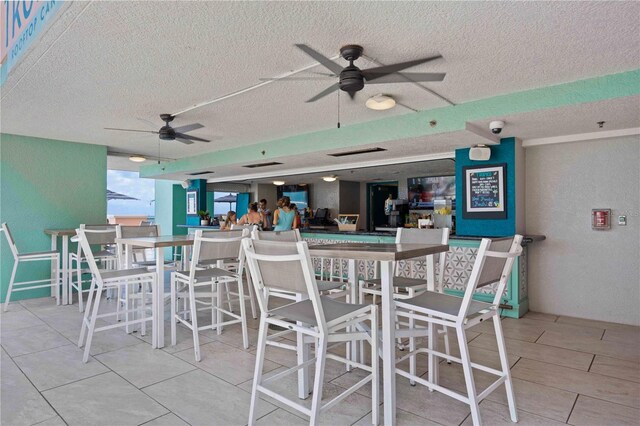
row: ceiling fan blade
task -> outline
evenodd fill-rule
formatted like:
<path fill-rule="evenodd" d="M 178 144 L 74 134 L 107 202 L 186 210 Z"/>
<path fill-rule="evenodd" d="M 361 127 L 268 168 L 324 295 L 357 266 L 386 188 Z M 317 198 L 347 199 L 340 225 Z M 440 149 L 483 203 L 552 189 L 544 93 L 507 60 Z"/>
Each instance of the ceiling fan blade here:
<path fill-rule="evenodd" d="M 187 139 L 185 139 L 181 137 L 176 136 L 175 140 L 181 143 L 190 145 L 191 144 L 195 143 Z"/>
<path fill-rule="evenodd" d="M 316 101 L 317 100 L 339 89 L 339 83 L 335 83 L 335 84 L 330 86 L 326 89 L 306 101 L 307 103 Z"/>
<path fill-rule="evenodd" d="M 194 136 L 185 134 L 184 133 L 176 132 L 175 134 L 176 138 L 180 138 L 190 140 L 204 142 L 210 142 L 210 140 L 209 140 Z"/>
<path fill-rule="evenodd" d="M 394 73 L 392 74 L 385 74 L 381 77 L 377 78 L 370 82 L 367 80 L 368 85 L 369 84 L 402 83 L 403 82 L 425 82 L 442 81 L 446 74 L 444 73 Z"/>
<path fill-rule="evenodd" d="M 112 128 L 103 128 L 106 130 L 125 131 L 133 132 L 148 133 L 157 134 L 160 132 L 154 131 L 144 130 L 132 129 Z"/>
<path fill-rule="evenodd" d="M 338 64 L 334 62 L 330 59 L 326 57 L 312 48 L 304 44 L 296 44 L 296 46 L 302 50 L 314 59 L 320 63 L 335 74 L 339 75 L 343 68 Z"/>
<path fill-rule="evenodd" d="M 310 81 L 308 80 L 325 81 L 330 77 L 328 76 L 324 77 L 320 76 L 312 77 L 313 76 L 305 77 L 295 77 L 291 76 L 293 77 L 267 78 L 261 78 L 258 80 L 263 81 Z"/>
<path fill-rule="evenodd" d="M 398 72 L 411 67 L 434 60 L 442 58 L 441 54 L 435 56 L 399 63 L 378 67 L 363 70 L 362 73 L 366 80 L 372 80 L 376 78 L 382 77 L 384 75 L 393 73 Z"/>
<path fill-rule="evenodd" d="M 193 123 L 193 124 L 176 127 L 173 128 L 176 132 L 181 133 L 185 133 L 202 128 L 205 126 L 199 123 Z"/>

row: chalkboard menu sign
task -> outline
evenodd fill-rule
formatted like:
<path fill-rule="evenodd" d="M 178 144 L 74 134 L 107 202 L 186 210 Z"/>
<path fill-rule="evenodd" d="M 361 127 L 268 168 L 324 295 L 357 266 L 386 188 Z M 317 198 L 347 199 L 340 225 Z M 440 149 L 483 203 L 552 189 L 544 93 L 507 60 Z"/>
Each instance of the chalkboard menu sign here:
<path fill-rule="evenodd" d="M 463 184 L 463 218 L 476 219 L 502 219 L 506 218 L 505 182 L 505 175 L 506 163 L 493 165 L 483 166 L 471 166 L 462 168 L 464 177 Z"/>

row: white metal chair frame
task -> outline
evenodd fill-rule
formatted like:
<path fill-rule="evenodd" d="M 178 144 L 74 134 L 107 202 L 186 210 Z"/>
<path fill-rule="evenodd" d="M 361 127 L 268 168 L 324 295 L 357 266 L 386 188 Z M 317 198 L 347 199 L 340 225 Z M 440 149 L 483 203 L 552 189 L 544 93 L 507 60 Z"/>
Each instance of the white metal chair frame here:
<path fill-rule="evenodd" d="M 195 360 L 199 362 L 201 358 L 198 331 L 213 329 L 220 335 L 224 326 L 241 323 L 244 349 L 249 347 L 247 324 L 246 324 L 245 300 L 242 277 L 244 270 L 244 255 L 240 242 L 249 237 L 249 229 L 244 229 L 240 231 L 218 231 L 208 232 L 204 237 L 202 229 L 195 232 L 190 271 L 177 271 L 172 273 L 171 286 L 171 344 L 176 345 L 176 322 L 182 323 L 193 332 Z M 214 245 L 237 244 L 238 253 L 232 257 L 216 258 L 218 268 L 203 268 L 199 266 L 203 244 Z M 222 308 L 222 284 L 227 290 L 227 294 L 235 295 L 240 306 L 240 315 L 236 314 L 229 309 Z M 210 309 L 212 322 L 210 325 L 198 326 L 197 312 Z M 238 259 L 237 271 L 230 271 L 224 267 L 224 259 Z M 189 307 L 181 310 L 177 309 L 178 297 L 189 300 Z M 228 283 L 236 283 L 238 287 L 237 293 L 228 291 Z M 196 288 L 210 287 L 210 292 L 196 292 Z M 215 234 L 238 235 L 238 236 L 223 238 Z M 230 316 L 232 320 L 223 321 L 223 314 Z M 197 298 L 209 297 L 212 301 L 206 302 Z"/>
<path fill-rule="evenodd" d="M 319 295 L 313 267 L 306 242 L 280 242 L 253 240 L 245 239 L 242 243 L 255 287 L 261 312 L 256 363 L 248 425 L 256 425 L 258 393 L 262 393 L 310 417 L 310 425 L 318 424 L 320 414 L 338 403 L 361 387 L 371 382 L 372 390 L 372 423 L 377 426 L 379 405 L 377 313 L 378 309 L 376 305 L 353 305 L 335 301 Z M 267 330 L 270 324 L 292 330 L 303 335 L 306 344 L 316 344 L 315 357 L 277 374 L 264 379 L 262 372 L 267 341 Z M 312 400 L 310 409 L 266 387 L 266 384 L 307 367 L 316 362 Z M 370 374 L 342 393 L 326 403 L 322 404 L 322 395 L 325 364 L 328 358 L 362 369 Z M 371 366 L 327 352 L 329 342 L 339 342 L 344 343 L 352 340 L 366 340 L 371 346 Z M 272 290 L 278 291 L 283 290 L 308 296 L 307 300 L 292 303 L 283 307 L 270 310 L 268 306 L 268 299 Z M 346 307 L 345 312 L 327 321 L 323 304 L 330 302 Z M 316 324 L 292 323 L 286 312 L 305 311 Z M 276 286 L 272 281 L 272 273 L 263 269 L 262 262 L 273 263 L 287 280 L 279 280 Z M 370 333 L 365 331 L 347 331 L 366 322 L 370 322 Z M 264 251 L 271 254 L 258 253 Z"/>
<path fill-rule="evenodd" d="M 396 301 L 397 315 L 410 319 L 427 322 L 429 330 L 429 347 L 416 349 L 411 354 L 427 353 L 429 357 L 429 374 L 426 380 L 396 367 L 396 373 L 427 387 L 432 391 L 437 391 L 470 405 L 474 425 L 482 425 L 478 404 L 504 382 L 512 422 L 518 422 L 515 398 L 499 311 L 500 301 L 505 290 L 515 260 L 522 252 L 522 235 L 515 235 L 514 239 L 493 241 L 489 239 L 482 239 L 466 289 L 462 298 L 433 292 L 426 292 L 412 299 Z M 465 330 L 489 319 L 493 320 L 501 366 L 501 371 L 486 366 L 471 362 L 466 337 Z M 467 396 L 438 385 L 437 369 L 437 357 L 462 364 L 467 390 Z M 434 324 L 455 329 L 460 348 L 461 358 L 455 357 L 438 351 L 432 333 Z M 497 376 L 499 378 L 478 395 L 476 390 L 472 367 Z M 473 296 L 476 288 L 498 283 L 493 301 L 489 303 L 474 301 Z M 459 304 L 459 310 L 454 311 Z"/>
<path fill-rule="evenodd" d="M 141 333 L 145 334 L 147 321 L 152 321 L 152 334 L 155 347 L 156 332 L 158 320 L 156 313 L 155 297 L 152 298 L 152 304 L 150 308 L 143 303 L 136 309 L 126 311 L 127 314 L 135 311 L 139 316 L 135 319 L 96 328 L 96 321 L 102 318 L 119 315 L 118 311 L 104 314 L 98 314 L 102 290 L 113 286 L 119 290 L 122 286 L 131 286 L 139 287 L 144 294 L 148 284 L 152 291 L 157 291 L 156 273 L 145 268 L 125 269 L 110 271 L 102 271 L 98 269 L 97 264 L 93 256 L 86 234 L 96 234 L 114 232 L 110 230 L 93 230 L 80 228 L 76 230 L 85 258 L 93 277 L 87 301 L 87 308 L 84 314 L 78 345 L 81 349 L 85 345 L 83 360 L 86 364 L 89 356 L 93 335 L 98 332 L 120 327 L 127 327 L 134 324 L 141 324 Z M 149 309 L 151 315 L 146 315 Z M 86 346 L 84 343 L 86 333 Z"/>
<path fill-rule="evenodd" d="M 60 254 L 56 251 L 32 252 L 20 254 L 6 222 L 1 225 L 4 232 L 14 258 L 14 263 L 4 305 L 4 311 L 7 311 L 11 295 L 14 292 L 48 287 L 55 288 L 56 305 L 60 305 L 60 288 L 61 284 L 60 267 Z M 34 261 L 46 261 L 51 262 L 53 271 L 48 279 L 17 282 L 15 282 L 18 266 L 22 262 L 32 262 Z M 47 282 L 49 284 L 40 284 Z"/>
<path fill-rule="evenodd" d="M 410 374 L 416 375 L 417 366 L 416 353 L 416 337 L 427 337 L 429 328 L 417 325 L 414 319 L 410 317 L 407 322 L 403 322 L 396 316 L 397 339 L 398 347 L 402 351 L 406 348 L 402 341 L 403 337 L 409 337 L 409 353 L 398 359 L 397 364 L 409 358 Z M 440 244 L 448 246 L 450 231 L 448 227 L 438 230 L 411 229 L 397 228 L 395 244 L 408 243 L 417 243 L 421 241 L 420 234 L 441 232 Z M 426 279 L 408 278 L 406 285 L 400 284 L 394 286 L 394 299 L 409 299 L 427 290 L 428 283 Z M 364 303 L 365 294 L 373 295 L 373 303 L 376 303 L 376 296 L 381 296 L 380 279 L 369 280 L 365 279 L 359 281 L 359 297 L 360 303 Z M 440 293 L 444 293 L 444 276 L 448 253 L 443 251 L 438 257 L 436 290 Z M 445 326 L 437 332 L 444 334 L 445 352 L 450 354 L 449 337 Z M 399 276 L 398 263 L 394 264 L 395 276 Z M 367 287 L 369 283 L 374 283 L 373 287 Z M 404 326 L 408 326 L 408 329 L 399 330 Z M 427 255 L 424 263 L 428 265 Z M 412 379 L 409 384 L 416 385 Z M 409 261 L 413 265 L 415 260 Z M 399 292 L 400 288 L 405 292 Z"/>
<path fill-rule="evenodd" d="M 69 253 L 69 258 L 68 263 L 69 267 L 68 282 L 68 294 L 69 304 L 73 304 L 73 290 L 75 289 L 78 295 L 78 304 L 79 312 L 84 312 L 84 302 L 82 294 L 90 292 L 90 289 L 83 289 L 83 284 L 90 282 L 92 280 L 83 280 L 81 275 L 92 272 L 87 267 L 83 268 L 82 265 L 86 263 L 86 257 L 83 253 L 82 246 L 78 243 L 76 253 Z M 119 261 L 117 253 L 106 250 L 104 246 L 111 245 L 115 245 L 116 229 L 116 225 L 111 225 L 107 224 L 101 225 L 89 225 L 81 224 L 80 229 L 89 229 L 108 230 L 111 232 L 97 236 L 98 240 L 88 242 L 92 246 L 98 245 L 102 248 L 97 252 L 92 250 L 92 254 L 95 260 L 100 262 L 104 267 L 103 269 L 113 270 L 119 268 Z M 70 238 L 72 242 L 79 242 L 78 236 Z M 74 273 L 76 278 L 74 281 Z"/>

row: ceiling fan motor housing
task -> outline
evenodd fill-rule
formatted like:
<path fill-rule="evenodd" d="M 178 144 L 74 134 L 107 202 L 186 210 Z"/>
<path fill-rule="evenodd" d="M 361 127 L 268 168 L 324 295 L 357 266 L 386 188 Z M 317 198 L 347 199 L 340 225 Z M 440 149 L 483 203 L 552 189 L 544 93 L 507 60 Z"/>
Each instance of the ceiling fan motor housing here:
<path fill-rule="evenodd" d="M 159 138 L 162 140 L 175 140 L 175 130 L 171 127 L 168 125 L 164 125 L 159 131 Z"/>
<path fill-rule="evenodd" d="M 340 78 L 339 85 L 340 89 L 346 92 L 356 92 L 362 90 L 364 86 L 364 79 L 362 75 L 361 70 L 355 66 L 351 65 L 344 68 L 340 74 Z"/>

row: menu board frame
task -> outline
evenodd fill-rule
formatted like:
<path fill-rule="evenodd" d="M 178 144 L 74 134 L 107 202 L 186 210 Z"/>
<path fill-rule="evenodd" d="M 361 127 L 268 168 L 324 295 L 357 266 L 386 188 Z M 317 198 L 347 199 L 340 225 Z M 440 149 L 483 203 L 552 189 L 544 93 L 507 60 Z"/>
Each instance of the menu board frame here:
<path fill-rule="evenodd" d="M 506 219 L 507 215 L 506 205 L 507 201 L 507 197 L 505 189 L 506 185 L 506 163 L 499 163 L 499 164 L 476 166 L 469 166 L 463 167 L 463 206 L 462 213 L 464 219 Z M 499 205 L 494 207 L 473 207 L 471 204 L 471 191 L 468 189 L 471 188 L 471 174 L 479 172 L 498 172 L 497 195 Z"/>
<path fill-rule="evenodd" d="M 198 190 L 190 190 L 186 192 L 186 214 L 189 216 L 196 216 L 198 209 Z"/>

